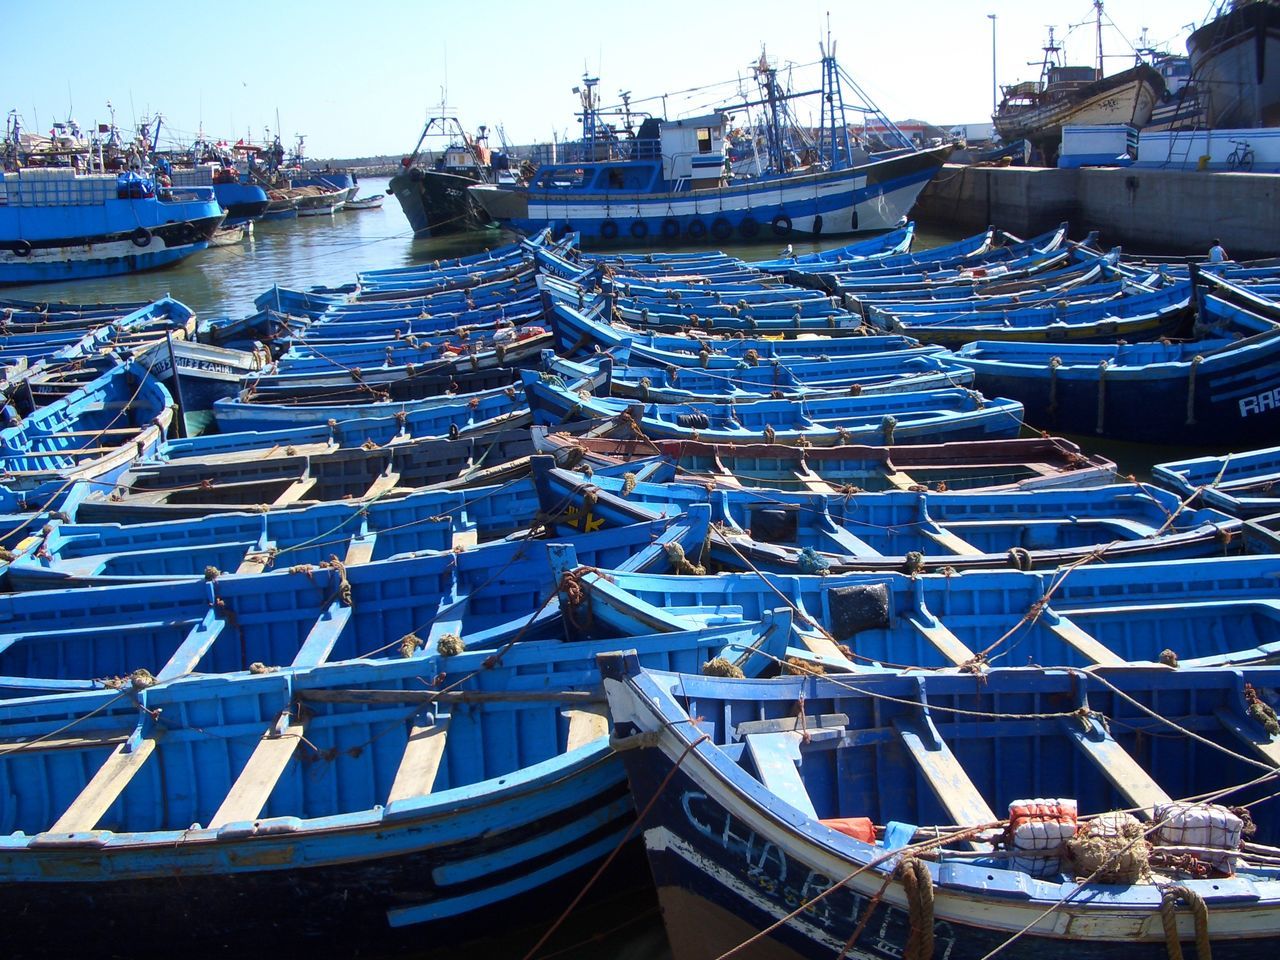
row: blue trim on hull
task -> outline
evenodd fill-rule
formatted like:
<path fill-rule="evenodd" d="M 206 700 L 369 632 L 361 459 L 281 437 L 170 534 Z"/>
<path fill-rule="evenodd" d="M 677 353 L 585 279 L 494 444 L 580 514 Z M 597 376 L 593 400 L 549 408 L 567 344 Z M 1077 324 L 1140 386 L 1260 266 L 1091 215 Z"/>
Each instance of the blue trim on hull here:
<path fill-rule="evenodd" d="M 576 197 L 571 193 L 529 196 L 529 209 L 567 204 L 598 207 L 601 215 L 587 219 L 580 217 L 572 221 L 529 218 L 512 218 L 507 225 L 524 233 L 531 233 L 548 226 L 557 232 L 576 231 L 586 240 L 626 242 L 649 241 L 668 243 L 684 240 L 713 242 L 737 237 L 769 239 L 788 236 L 836 235 L 891 228 L 893 224 L 858 225 L 857 206 L 888 194 L 918 185 L 921 190 L 936 174 L 940 165 L 886 180 L 876 180 L 865 167 L 845 171 L 851 180 L 868 179 L 866 185 L 847 194 L 836 193 L 800 201 L 724 208 L 724 201 L 739 202 L 745 197 L 750 205 L 750 192 L 721 191 L 719 209 L 697 214 L 633 218 L 619 217 L 611 212 L 620 205 L 651 204 L 661 200 L 659 196 L 631 195 L 624 198 L 600 197 Z M 816 216 L 826 216 L 851 209 L 853 213 L 853 231 L 801 230 L 794 222 Z M 796 186 L 785 181 L 773 180 L 759 183 L 759 193 L 774 193 Z M 674 192 L 663 195 L 669 202 L 683 204 L 695 199 L 694 194 Z M 712 226 L 720 219 L 727 221 L 731 234 L 717 237 Z M 699 236 L 689 236 L 689 224 L 700 220 L 704 230 Z M 778 217 L 786 218 L 792 226 L 779 232 L 772 227 Z M 748 220 L 754 221 L 756 230 L 744 233 L 741 225 Z M 608 237 L 601 232 L 605 222 L 614 225 Z M 671 236 L 670 222 L 678 224 L 678 236 Z"/>

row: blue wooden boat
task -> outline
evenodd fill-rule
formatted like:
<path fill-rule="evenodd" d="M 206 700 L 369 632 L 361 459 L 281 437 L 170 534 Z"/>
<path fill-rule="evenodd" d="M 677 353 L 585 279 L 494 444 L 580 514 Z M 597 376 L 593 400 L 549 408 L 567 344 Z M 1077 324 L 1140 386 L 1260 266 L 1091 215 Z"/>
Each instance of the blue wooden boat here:
<path fill-rule="evenodd" d="M 342 660 L 412 658 L 420 646 L 430 656 L 444 632 L 462 636 L 468 648 L 495 650 L 516 639 L 579 636 L 582 631 L 564 623 L 554 593 L 561 569 L 548 540 L 515 537 L 456 550 L 430 551 L 363 563 L 334 555 L 319 564 L 295 564 L 264 572 L 261 561 L 245 572 L 166 577 L 165 560 L 141 558 L 134 568 L 151 572 L 129 583 L 13 593 L 0 656 L 0 700 L 110 687 L 111 680 L 143 669 L 162 682 L 194 672 L 209 674 L 249 670 L 254 663 L 295 670 Z M 667 549 L 698 558 L 709 524 L 706 512 L 671 522 L 649 523 L 563 539 L 577 559 L 608 569 L 670 572 L 676 569 Z M 411 633 L 422 642 L 403 648 L 401 642 Z M 167 563 L 175 573 L 184 565 L 180 557 Z M 174 543 L 180 540 L 184 528 L 175 525 Z M 203 535 L 188 524 L 187 532 L 197 539 Z"/>
<path fill-rule="evenodd" d="M 919 276 L 946 277 L 964 271 L 976 279 L 991 273 L 1007 273 L 1019 265 L 1033 263 L 1054 255 L 1054 264 L 1060 263 L 1055 256 L 1068 248 L 1067 223 L 1062 223 L 1055 229 L 1025 240 L 989 229 L 986 233 L 928 250 L 901 254 L 885 259 L 838 265 L 835 269 L 820 270 L 794 274 L 793 279 L 818 286 L 832 293 L 857 290 L 865 281 L 887 281 L 895 277 L 905 280 Z"/>
<path fill-rule="evenodd" d="M 347 567 L 405 555 L 465 548 L 497 539 L 522 536 L 539 523 L 539 498 L 525 461 L 524 468 L 508 464 L 477 473 L 475 482 L 443 489 L 413 489 L 412 481 L 388 468 L 354 496 L 323 482 L 324 471 L 308 469 L 222 484 L 207 480 L 195 487 L 175 490 L 167 473 L 133 476 L 134 487 L 118 486 L 108 497 L 83 489 L 71 492 L 61 512 L 83 522 L 55 521 L 45 532 L 38 549 L 10 563 L 9 587 L 17 591 L 206 577 L 213 571 L 250 573 L 320 564 L 335 556 Z M 660 481 L 672 476 L 668 465 L 657 459 L 600 468 L 596 475 L 623 474 L 635 480 Z M 402 466 L 405 458 L 387 458 Z"/>
<path fill-rule="evenodd" d="M 807 336 L 802 339 L 782 339 L 759 336 L 737 338 L 714 334 L 665 334 L 636 330 L 622 324 L 612 324 L 570 305 L 553 300 L 547 315 L 559 353 L 572 357 L 582 352 L 607 351 L 620 361 L 630 357 L 636 364 L 717 369 L 739 369 L 741 365 L 765 361 L 819 360 L 836 361 L 849 357 L 911 350 L 918 354 L 940 353 L 944 348 L 933 345 L 921 347 L 919 341 L 899 333 L 868 336 Z M 849 331 L 863 328 L 860 318 L 851 318 Z"/>
<path fill-rule="evenodd" d="M 536 423 L 553 426 L 585 419 L 619 419 L 627 416 L 649 438 L 745 443 L 758 442 L 826 446 L 854 443 L 882 444 L 935 442 L 964 439 L 996 439 L 1016 436 L 1021 428 L 1022 408 L 1018 402 L 1000 399 L 988 400 L 968 390 L 940 390 L 868 396 L 793 400 L 758 400 L 741 403 L 649 404 L 587 396 L 540 379 L 537 373 L 522 371 L 526 398 Z"/>
<path fill-rule="evenodd" d="M 69 168 L 29 168 L 4 175 L 2 188 L 6 201 L 0 205 L 0 284 L 24 284 L 109 276 L 163 267 L 203 250 L 225 215 L 210 189 L 157 189 L 152 181 L 133 174 L 81 175 Z"/>
<path fill-rule="evenodd" d="M 1164 958 L 1182 941 L 1206 941 L 1236 957 L 1269 957 L 1280 941 L 1280 887 L 1272 860 L 1278 835 L 1273 782 L 1280 759 L 1274 736 L 1248 706 L 1250 690 L 1267 709 L 1276 703 L 1277 668 L 1192 671 L 1128 667 L 1088 672 L 1031 668 L 993 670 L 979 683 L 966 674 L 732 680 L 647 671 L 625 653 L 600 658 L 610 710 L 637 805 L 648 812 L 644 839 L 674 955 L 679 960 L 747 950 L 780 957 L 923 956 L 931 949 L 955 959 L 1047 956 Z M 1242 820 L 1223 805 L 1247 804 L 1257 830 L 1241 848 Z M 1139 844 L 1155 880 L 1122 855 Z M 1222 829 L 1193 829 L 1194 821 Z"/>
<path fill-rule="evenodd" d="M 535 426 L 531 435 L 538 452 L 552 453 L 563 466 L 567 455 L 583 451 L 583 455 L 624 462 L 660 454 L 675 466 L 682 481 L 725 487 L 760 488 L 787 491 L 851 494 L 863 491 L 1028 490 L 1097 486 L 1115 482 L 1116 464 L 1098 455 L 1084 456 L 1077 445 L 1061 438 L 1045 437 L 886 447 L 863 446 L 809 447 L 757 444 L 715 444 L 691 441 L 654 441 L 612 429 L 604 436 L 595 428 L 582 435 L 554 432 Z"/>
<path fill-rule="evenodd" d="M 1263 517 L 1280 513 L 1280 489 L 1276 485 L 1280 478 L 1280 446 L 1213 456 L 1205 456 L 1158 464 L 1152 467 L 1152 477 L 1188 498 L 1196 497 L 1201 502 L 1239 517 Z"/>
<path fill-rule="evenodd" d="M 213 436 L 167 442 L 152 459 L 137 463 L 110 488 L 77 485 L 68 494 L 62 510 L 74 521 L 89 523 L 132 523 L 202 517 L 217 513 L 283 510 L 348 500 L 365 505 L 423 490 L 436 491 L 490 489 L 468 512 L 482 538 L 507 535 L 531 524 L 537 501 L 531 485 L 516 483 L 528 476 L 533 445 L 528 430 L 509 430 L 475 436 L 341 447 L 335 444 L 245 446 L 215 454 L 208 453 Z M 665 461 L 632 457 L 622 460 L 570 446 L 556 456 L 562 465 L 621 475 L 626 472 L 658 481 L 674 476 L 674 468 Z M 255 440 L 257 435 L 223 435 L 223 440 Z"/>
<path fill-rule="evenodd" d="M 1193 293 L 1190 281 L 1182 281 L 1154 291 L 1132 291 L 1102 300 L 1059 301 L 1041 305 L 1012 305 L 996 310 L 912 313 L 907 309 L 871 306 L 867 316 L 872 323 L 891 332 L 903 332 L 923 341 L 956 347 L 975 340 L 1033 342 L 1110 342 L 1120 339 L 1145 339 L 1174 334 L 1190 324 L 1193 313 Z"/>
<path fill-rule="evenodd" d="M 631 365 L 614 369 L 610 384 L 611 396 L 661 403 L 720 402 L 767 397 L 831 397 L 845 395 L 874 395 L 973 386 L 973 370 L 936 354 L 922 355 L 908 351 L 826 361 L 773 361 L 733 371 Z"/>
<path fill-rule="evenodd" d="M 25 419 L 0 429 L 0 461 L 5 473 L 3 487 L 37 510 L 54 509 L 75 480 L 110 485 L 133 461 L 152 452 L 166 436 L 173 417 L 173 402 L 167 390 L 140 365 L 118 365 L 62 398 L 30 413 Z"/>
<path fill-rule="evenodd" d="M 592 657 L 619 642 L 570 643 L 525 640 L 496 655 L 491 649 L 442 657 L 433 646 L 410 657 L 253 674 L 187 678 L 122 693 L 114 689 L 9 701 L 0 710 L 0 740 L 10 745 L 0 765 L 9 792 L 8 833 L 0 842 L 0 885 L 22 912 L 9 937 L 14 956 L 43 951 L 109 955 L 125 917 L 145 902 L 158 916 L 132 939 L 147 950 L 180 939 L 191 951 L 397 948 L 438 951 L 515 934 L 524 945 L 566 907 L 585 878 L 621 840 L 635 818 L 621 764 L 610 748 Z M 752 672 L 785 647 L 789 625 L 780 617 L 756 652 L 744 646 L 742 628 L 626 638 L 652 667 L 696 670 L 707 658 L 728 657 Z M 609 882 L 642 892 L 648 881 L 632 866 Z M 76 728 L 76 741 L 55 749 L 49 732 L 62 724 Z M 94 944 L 84 944 L 84 928 L 101 932 Z"/>
<path fill-rule="evenodd" d="M 1067 299 L 1088 296 L 1091 288 L 1101 283 L 1119 279 L 1153 288 L 1175 278 L 1162 271 L 1130 268 L 1122 263 L 1119 249 L 1114 249 L 1100 256 L 1084 255 L 1061 267 L 1032 274 L 1009 277 L 999 273 L 988 276 L 977 275 L 969 282 L 934 286 L 928 283 L 886 291 L 860 291 L 843 297 L 850 309 L 865 315 L 871 305 L 902 306 L 914 310 L 939 309 L 964 309 L 966 304 L 973 304 L 973 310 L 987 303 Z"/>
<path fill-rule="evenodd" d="M 489 374 L 481 374 L 480 389 L 468 394 L 442 392 L 419 397 L 414 389 L 405 390 L 406 397 L 394 399 L 388 385 L 357 383 L 326 394 L 322 387 L 309 395 L 283 389 L 266 393 L 263 398 L 248 396 L 218 400 L 212 406 L 219 429 L 230 432 L 285 431 L 360 420 L 412 426 L 414 436 L 452 436 L 517 426 L 526 421 L 528 412 L 519 381 L 511 385 L 512 374 L 531 374 L 535 379 L 549 374 L 499 369 L 494 372 L 498 386 L 489 386 Z M 613 363 L 607 356 L 575 365 L 576 375 L 566 389 L 587 391 L 608 386 Z M 457 379 L 467 380 L 465 374 L 456 379 L 426 377 L 428 387 L 435 382 L 437 391 L 458 387 Z M 512 350 L 523 356 L 527 345 L 539 338 L 532 338 Z M 468 367 L 469 359 L 458 363 L 458 370 Z M 406 378 L 411 388 L 414 378 Z"/>
<path fill-rule="evenodd" d="M 931 574 L 878 573 L 817 576 L 760 572 L 694 576 L 646 576 L 612 571 L 606 576 L 580 570 L 583 589 L 560 599 L 573 605 L 575 619 L 602 625 L 630 622 L 639 616 L 669 619 L 669 629 L 687 629 L 693 620 L 717 623 L 759 619 L 760 612 L 783 605 L 795 613 L 797 630 L 813 656 L 839 667 L 847 658 L 878 669 L 959 668 L 971 674 L 995 665 L 1117 666 L 1136 661 L 1196 667 L 1275 663 L 1280 650 L 1274 591 L 1275 555 L 1107 564 L 1087 563 L 1053 571 L 979 570 Z"/>
<path fill-rule="evenodd" d="M 956 354 L 956 359 L 976 370 L 978 389 L 1018 398 L 1026 406 L 1028 422 L 1038 427 L 1075 433 L 1091 433 L 1140 442 L 1191 444 L 1255 444 L 1280 422 L 1280 324 L 1212 295 L 1202 296 L 1198 322 L 1204 338 L 1193 342 L 1101 345 L 1065 344 L 1025 344 L 982 341 L 968 345 Z"/>
<path fill-rule="evenodd" d="M 881 259 L 906 253 L 911 249 L 915 236 L 915 222 L 911 221 L 899 228 L 887 231 L 881 235 L 835 248 L 803 254 L 792 254 L 768 260 L 752 261 L 749 265 L 756 269 L 784 275 L 792 271 L 808 271 L 816 265 L 827 265 Z"/>
<path fill-rule="evenodd" d="M 716 527 L 708 546 L 716 569 L 806 573 L 884 570 L 916 572 L 1012 566 L 1021 569 L 1043 569 L 1101 556 L 1110 561 L 1221 555 L 1245 549 L 1242 522 L 1210 508 L 1182 509 L 1178 495 L 1149 485 L 1116 485 L 1077 490 L 995 493 L 907 491 L 850 494 L 792 493 L 762 489 L 711 490 L 693 483 L 651 483 L 630 477 L 584 476 L 555 466 L 551 457 L 533 459 L 533 475 L 544 515 L 562 532 L 587 531 L 680 515 L 693 504 L 709 504 Z M 1280 538 L 1267 538 L 1270 549 L 1280 548 Z"/>

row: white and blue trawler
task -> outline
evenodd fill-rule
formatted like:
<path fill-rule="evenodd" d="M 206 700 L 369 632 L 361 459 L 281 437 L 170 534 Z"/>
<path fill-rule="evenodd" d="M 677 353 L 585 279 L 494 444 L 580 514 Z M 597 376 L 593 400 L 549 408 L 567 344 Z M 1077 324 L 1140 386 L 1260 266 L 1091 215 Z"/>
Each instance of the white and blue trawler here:
<path fill-rule="evenodd" d="M 44 282 L 109 276 L 164 267 L 206 248 L 224 213 L 210 188 L 157 188 L 152 180 L 133 174 L 82 175 L 70 168 L 29 168 L 5 174 L 0 195 L 0 285 Z"/>
<path fill-rule="evenodd" d="M 684 119 L 645 118 L 631 139 L 618 141 L 599 121 L 589 85 L 583 100 L 584 160 L 540 166 L 526 186 L 476 184 L 469 191 L 495 221 L 526 233 L 548 226 L 558 234 L 576 230 L 586 242 L 694 242 L 848 234 L 897 227 L 948 156 L 951 146 L 920 150 L 885 119 L 886 127 L 901 139 L 895 144 L 860 144 L 845 121 L 841 79 L 858 89 L 830 55 L 823 57 L 821 89 L 796 94 L 780 90 L 776 72 L 763 59 L 756 71 L 761 97 L 732 109 L 763 107 L 767 119 L 750 144 L 750 154 L 733 161 L 732 114 L 726 109 Z M 815 92 L 823 95 L 823 125 L 818 131 L 789 119 L 788 101 Z M 760 173 L 743 176 L 748 167 Z"/>

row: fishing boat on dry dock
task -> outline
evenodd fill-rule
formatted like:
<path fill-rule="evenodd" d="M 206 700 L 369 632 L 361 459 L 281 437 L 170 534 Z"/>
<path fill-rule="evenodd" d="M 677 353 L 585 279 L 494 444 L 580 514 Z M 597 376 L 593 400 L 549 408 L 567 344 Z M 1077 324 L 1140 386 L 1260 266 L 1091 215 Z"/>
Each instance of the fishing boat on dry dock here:
<path fill-rule="evenodd" d="M 1057 160 L 1063 128 L 1070 125 L 1128 124 L 1137 129 L 1145 126 L 1166 92 L 1164 78 L 1156 68 L 1140 60 L 1124 71 L 1104 76 L 1103 51 L 1103 2 L 1094 0 L 1097 41 L 1097 62 L 1087 66 L 1067 65 L 1062 60 L 1063 47 L 1055 40 L 1055 29 L 1050 26 L 1038 80 L 1020 82 L 1003 86 L 1001 100 L 992 118 L 998 135 L 1005 143 L 1025 138 L 1043 153 L 1043 163 L 1051 165 Z"/>
<path fill-rule="evenodd" d="M 1033 668 L 991 670 L 978 685 L 970 675 L 892 675 L 856 678 L 797 676 L 759 681 L 645 672 L 627 653 L 600 659 L 614 727 L 638 806 L 648 813 L 644 838 L 674 955 L 681 960 L 719 956 L 744 948 L 782 957 L 925 956 L 932 947 L 953 958 L 1037 957 L 1066 950 L 1074 955 L 1164 958 L 1186 940 L 1212 944 L 1238 957 L 1268 957 L 1280 938 L 1280 893 L 1275 876 L 1277 750 L 1274 740 L 1275 668 L 1195 671 L 1125 667 L 1087 672 Z"/>
<path fill-rule="evenodd" d="M 1231 0 L 1218 5 L 1217 14 L 1189 35 L 1187 44 L 1193 81 L 1206 100 L 1206 125 L 1211 128 L 1259 128 L 1273 125 L 1280 112 L 1280 80 L 1268 66 L 1280 52 L 1280 5 L 1264 0 Z"/>

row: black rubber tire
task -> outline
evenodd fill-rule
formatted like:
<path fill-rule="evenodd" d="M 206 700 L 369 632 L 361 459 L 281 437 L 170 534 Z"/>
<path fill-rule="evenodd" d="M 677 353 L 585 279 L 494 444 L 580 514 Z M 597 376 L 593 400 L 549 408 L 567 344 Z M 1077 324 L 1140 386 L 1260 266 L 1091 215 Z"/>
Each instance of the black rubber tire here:
<path fill-rule="evenodd" d="M 602 239 L 609 240 L 615 239 L 618 236 L 619 230 L 618 224 L 613 219 L 607 219 L 601 223 L 599 232 Z"/>
<path fill-rule="evenodd" d="M 28 257 L 32 251 L 32 246 L 27 240 L 18 240 L 13 247 L 14 254 L 19 257 Z"/>
<path fill-rule="evenodd" d="M 789 216 L 783 214 L 779 214 L 773 218 L 771 225 L 773 234 L 778 237 L 782 237 L 789 236 L 792 231 L 792 222 Z"/>
<path fill-rule="evenodd" d="M 718 217 L 711 225 L 710 232 L 715 239 L 723 241 L 732 236 L 733 230 L 732 224 L 725 217 Z"/>
<path fill-rule="evenodd" d="M 823 221 L 821 214 L 815 216 L 812 228 L 812 232 L 816 235 L 822 233 Z"/>
<path fill-rule="evenodd" d="M 695 218 L 690 222 L 686 228 L 686 236 L 692 240 L 701 240 L 706 236 L 707 230 L 705 223 L 700 219 Z"/>
<path fill-rule="evenodd" d="M 661 229 L 661 235 L 663 239 L 669 241 L 678 239 L 680 234 L 680 226 L 677 220 L 673 218 L 667 218 L 662 222 Z"/>
<path fill-rule="evenodd" d="M 740 234 L 743 238 L 750 239 L 756 237 L 759 231 L 759 223 L 753 218 L 749 216 L 741 221 L 738 228 Z"/>
<path fill-rule="evenodd" d="M 424 177 L 424 172 L 419 168 L 415 167 L 411 167 L 408 172 L 407 177 L 413 182 L 417 183 L 423 181 Z"/>
<path fill-rule="evenodd" d="M 152 233 L 146 228 L 140 226 L 131 233 L 130 238 L 133 244 L 138 247 L 143 248 L 149 246 L 152 240 Z"/>
<path fill-rule="evenodd" d="M 648 224 L 642 220 L 635 220 L 630 224 L 629 232 L 634 239 L 643 240 L 647 238 L 649 233 Z"/>

